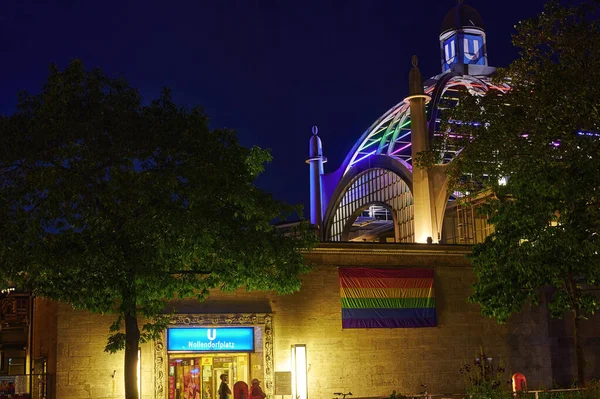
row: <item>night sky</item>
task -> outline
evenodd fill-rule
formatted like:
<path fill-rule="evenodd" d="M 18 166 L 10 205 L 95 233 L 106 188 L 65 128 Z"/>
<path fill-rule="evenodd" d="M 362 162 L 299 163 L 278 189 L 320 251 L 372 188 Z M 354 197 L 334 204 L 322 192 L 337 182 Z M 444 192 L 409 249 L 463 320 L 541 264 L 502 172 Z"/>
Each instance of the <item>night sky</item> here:
<path fill-rule="evenodd" d="M 0 115 L 13 113 L 19 89 L 37 92 L 46 78 L 49 63 L 57 63 L 62 69 L 71 59 L 80 58 L 88 69 L 99 67 L 108 75 L 123 75 L 132 86 L 138 88 L 146 101 L 157 97 L 162 87 L 170 86 L 177 104 L 203 106 L 210 118 L 212 127 L 236 128 L 244 145 L 258 145 L 271 150 L 275 159 L 259 182 L 260 186 L 289 203 L 304 203 L 308 215 L 309 180 L 306 162 L 312 124 L 317 124 L 329 162 L 325 166 L 326 172 L 336 169 L 361 134 L 380 116 L 406 96 L 411 55 L 418 54 L 424 78 L 440 73 L 438 34 L 443 17 L 457 2 L 453 0 L 412 1 L 404 0 L 196 0 L 192 1 L 122 0 L 0 0 Z M 517 54 L 510 41 L 516 22 L 542 12 L 544 0 L 466 0 L 482 14 L 486 26 L 489 62 L 493 66 L 506 66 Z"/>

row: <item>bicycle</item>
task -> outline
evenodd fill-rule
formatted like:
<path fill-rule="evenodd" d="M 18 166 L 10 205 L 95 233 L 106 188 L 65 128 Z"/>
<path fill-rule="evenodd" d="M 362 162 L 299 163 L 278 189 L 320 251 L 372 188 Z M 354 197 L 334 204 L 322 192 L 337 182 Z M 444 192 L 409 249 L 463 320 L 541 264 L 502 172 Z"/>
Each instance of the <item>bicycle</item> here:
<path fill-rule="evenodd" d="M 335 392 L 334 395 L 337 397 L 333 399 L 340 399 L 341 396 L 341 399 L 345 399 L 347 395 L 348 396 L 352 396 L 353 395 L 352 392 L 344 393 L 339 392 Z"/>

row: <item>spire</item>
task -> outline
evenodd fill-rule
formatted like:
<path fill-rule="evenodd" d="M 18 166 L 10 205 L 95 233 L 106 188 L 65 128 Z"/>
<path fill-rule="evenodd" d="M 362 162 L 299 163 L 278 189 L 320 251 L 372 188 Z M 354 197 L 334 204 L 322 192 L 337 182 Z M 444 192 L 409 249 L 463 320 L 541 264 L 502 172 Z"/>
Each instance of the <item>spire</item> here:
<path fill-rule="evenodd" d="M 318 127 L 314 124 L 311 129 L 313 135 L 310 140 L 309 153 L 310 158 L 306 161 L 308 162 L 314 159 L 323 158 L 322 149 L 322 144 L 320 139 L 318 135 Z"/>
<path fill-rule="evenodd" d="M 420 95 L 424 94 L 423 82 L 421 73 L 418 67 L 418 57 L 415 55 L 413 55 L 411 61 L 413 66 L 410 71 L 409 76 L 409 96 Z"/>
<path fill-rule="evenodd" d="M 318 135 L 318 127 L 314 124 L 311 129 L 312 135 L 309 141 L 309 157 L 306 161 L 310 167 L 310 211 L 311 223 L 317 226 L 318 231 L 322 236 L 322 218 L 323 214 L 322 203 L 322 183 L 321 176 L 324 174 L 323 165 L 328 160 L 323 156 L 322 143 Z"/>

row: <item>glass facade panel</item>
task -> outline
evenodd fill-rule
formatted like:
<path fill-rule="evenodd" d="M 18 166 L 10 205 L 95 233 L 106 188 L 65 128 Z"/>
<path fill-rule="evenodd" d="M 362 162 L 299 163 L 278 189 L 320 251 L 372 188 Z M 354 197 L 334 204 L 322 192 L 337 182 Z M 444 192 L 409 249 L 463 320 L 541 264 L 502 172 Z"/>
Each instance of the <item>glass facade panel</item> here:
<path fill-rule="evenodd" d="M 249 382 L 249 353 L 208 354 L 169 354 L 169 399 L 218 399 L 218 390 L 221 382 L 220 375 L 224 374 L 228 376 L 228 385 L 232 393 L 234 384 L 239 381 Z"/>
<path fill-rule="evenodd" d="M 412 232 L 413 214 L 412 210 L 413 204 L 413 197 L 406 183 L 396 174 L 387 169 L 377 168 L 368 170 L 355 177 L 344 195 L 340 198 L 334 214 L 333 220 L 329 228 L 328 238 L 333 241 L 341 241 L 348 240 L 348 237 L 344 237 L 344 233 L 355 220 L 362 210 L 373 204 L 387 205 L 394 215 L 394 221 L 397 225 L 397 235 L 394 239 L 398 242 L 414 242 L 414 237 Z"/>

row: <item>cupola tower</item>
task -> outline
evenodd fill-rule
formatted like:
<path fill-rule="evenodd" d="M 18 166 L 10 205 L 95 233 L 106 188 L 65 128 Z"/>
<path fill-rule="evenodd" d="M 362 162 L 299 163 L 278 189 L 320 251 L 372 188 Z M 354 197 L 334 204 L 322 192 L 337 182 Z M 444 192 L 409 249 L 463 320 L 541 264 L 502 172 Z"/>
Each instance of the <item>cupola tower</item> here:
<path fill-rule="evenodd" d="M 479 13 L 472 7 L 459 0 L 457 5 L 449 11 L 443 21 L 440 32 L 440 40 L 442 67 L 442 72 L 454 72 L 467 75 L 478 75 L 485 74 L 488 64 L 486 41 L 486 36 L 483 21 Z"/>

